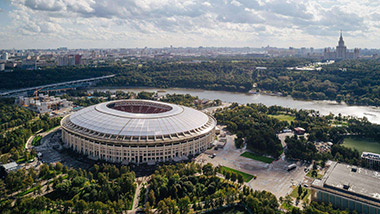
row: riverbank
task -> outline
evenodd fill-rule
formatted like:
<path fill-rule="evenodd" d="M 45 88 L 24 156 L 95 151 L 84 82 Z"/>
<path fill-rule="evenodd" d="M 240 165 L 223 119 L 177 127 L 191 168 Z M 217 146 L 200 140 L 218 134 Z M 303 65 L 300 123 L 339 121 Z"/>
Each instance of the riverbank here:
<path fill-rule="evenodd" d="M 189 94 L 193 96 L 197 96 L 202 99 L 206 99 L 213 100 L 218 99 L 224 102 L 232 103 L 235 102 L 240 104 L 255 103 L 261 103 L 267 106 L 271 106 L 276 105 L 289 108 L 319 111 L 321 115 L 327 115 L 331 113 L 335 115 L 352 116 L 359 118 L 367 117 L 370 122 L 380 124 L 380 107 L 364 106 L 351 106 L 344 103 L 338 103 L 334 101 L 312 101 L 296 100 L 289 96 L 286 97 L 282 96 L 273 96 L 262 94 L 254 94 L 237 92 L 219 91 L 196 89 L 174 88 L 158 88 L 136 87 L 130 88 L 108 87 L 95 87 L 88 90 L 90 92 L 95 90 L 102 91 L 109 91 L 113 92 L 117 91 L 132 92 L 137 93 L 142 91 L 153 92 L 162 91 L 158 94 Z"/>

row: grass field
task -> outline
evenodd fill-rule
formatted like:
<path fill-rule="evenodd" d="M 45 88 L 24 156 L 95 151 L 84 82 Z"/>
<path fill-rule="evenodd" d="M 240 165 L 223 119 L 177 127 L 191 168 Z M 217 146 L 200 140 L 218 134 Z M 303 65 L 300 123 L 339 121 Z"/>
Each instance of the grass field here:
<path fill-rule="evenodd" d="M 42 136 L 37 135 L 37 136 L 34 137 L 32 143 L 31 144 L 32 146 L 36 146 L 40 145 L 42 137 Z"/>
<path fill-rule="evenodd" d="M 360 155 L 363 151 L 376 153 L 380 154 L 380 142 L 369 139 L 362 138 L 356 137 L 348 137 L 344 139 L 343 146 L 350 148 L 354 148 L 358 150 L 360 153 Z"/>
<path fill-rule="evenodd" d="M 267 163 L 271 163 L 275 160 L 274 159 L 267 157 L 256 155 L 250 152 L 244 152 L 244 153 L 239 156 L 241 156 L 255 160 Z"/>
<path fill-rule="evenodd" d="M 243 177 L 244 182 L 247 182 L 251 180 L 254 176 L 240 171 L 224 166 L 222 166 L 221 169 L 222 170 L 229 172 L 233 172 L 237 174 L 241 174 Z"/>
<path fill-rule="evenodd" d="M 311 170 L 305 175 L 311 178 L 315 178 L 312 176 L 312 170 Z M 316 178 L 320 179 L 324 176 L 323 175 L 318 173 Z"/>
<path fill-rule="evenodd" d="M 305 200 L 306 199 L 310 196 L 311 192 L 311 191 L 312 190 L 308 189 L 302 187 L 303 192 L 300 198 L 301 200 Z M 295 188 L 294 189 L 290 195 L 291 197 L 296 198 L 299 196 L 298 191 L 298 186 Z M 307 193 L 303 193 L 306 191 L 307 191 Z"/>
<path fill-rule="evenodd" d="M 236 206 L 232 207 L 224 208 L 212 211 L 206 212 L 208 214 L 248 214 L 249 212 L 245 210 L 245 208 L 241 206 Z"/>
<path fill-rule="evenodd" d="M 279 115 L 267 115 L 273 118 L 275 118 L 281 121 L 286 121 L 290 124 L 291 122 L 295 120 L 295 117 L 290 115 L 281 114 Z"/>

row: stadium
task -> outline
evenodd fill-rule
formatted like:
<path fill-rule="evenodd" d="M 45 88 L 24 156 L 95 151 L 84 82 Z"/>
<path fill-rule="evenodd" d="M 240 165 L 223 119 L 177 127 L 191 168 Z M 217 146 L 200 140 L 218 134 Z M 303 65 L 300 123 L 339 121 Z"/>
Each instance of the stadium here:
<path fill-rule="evenodd" d="M 142 163 L 154 164 L 158 162 L 175 161 L 179 161 L 188 159 L 188 157 L 201 153 L 210 147 L 215 138 L 215 132 L 216 120 L 212 117 L 200 111 L 187 107 L 155 101 L 145 100 L 119 100 L 102 103 L 87 107 L 63 118 L 61 122 L 62 130 L 62 138 L 64 146 L 84 155 L 91 159 L 124 164 L 133 163 L 139 164 Z"/>

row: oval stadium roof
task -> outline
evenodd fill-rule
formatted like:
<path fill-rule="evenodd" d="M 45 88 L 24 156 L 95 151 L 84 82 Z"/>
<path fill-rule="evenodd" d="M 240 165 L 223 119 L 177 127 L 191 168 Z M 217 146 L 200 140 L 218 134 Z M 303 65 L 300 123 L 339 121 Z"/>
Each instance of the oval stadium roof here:
<path fill-rule="evenodd" d="M 69 116 L 69 120 L 75 125 L 91 131 L 110 135 L 139 137 L 148 136 L 159 136 L 174 135 L 184 133 L 190 134 L 191 130 L 198 133 L 208 130 L 212 126 L 206 125 L 210 122 L 210 117 L 202 112 L 191 108 L 162 102 L 146 100 L 119 100 L 102 103 L 85 108 Z"/>

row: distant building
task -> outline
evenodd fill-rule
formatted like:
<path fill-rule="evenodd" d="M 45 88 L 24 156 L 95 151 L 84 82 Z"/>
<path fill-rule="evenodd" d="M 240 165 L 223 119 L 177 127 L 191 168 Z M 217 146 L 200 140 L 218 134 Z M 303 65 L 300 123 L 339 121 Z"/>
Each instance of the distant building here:
<path fill-rule="evenodd" d="M 78 54 L 76 55 L 68 55 L 58 56 L 57 59 L 57 65 L 60 66 L 71 66 L 80 65 L 82 63 L 81 58 L 82 56 Z"/>
<path fill-rule="evenodd" d="M 33 70 L 37 69 L 37 62 L 39 59 L 39 57 L 37 56 L 28 56 L 22 60 L 21 68 L 29 70 Z"/>
<path fill-rule="evenodd" d="M 67 56 L 58 56 L 57 61 L 57 65 L 60 66 L 67 66 L 68 64 L 68 60 Z"/>
<path fill-rule="evenodd" d="M 80 65 L 83 63 L 81 61 L 82 55 L 77 54 L 76 56 L 75 54 L 75 65 Z"/>
<path fill-rule="evenodd" d="M 4 52 L 1 57 L 1 59 L 7 61 L 9 57 L 9 54 L 6 52 Z"/>
<path fill-rule="evenodd" d="M 69 55 L 67 56 L 68 60 L 68 65 L 71 66 L 75 66 L 75 56 L 73 55 Z"/>
<path fill-rule="evenodd" d="M 43 114 L 53 112 L 58 112 L 56 113 L 68 111 L 72 109 L 72 102 L 65 100 L 67 99 L 62 99 L 58 97 L 50 96 L 41 94 L 37 97 L 23 97 L 21 96 L 16 99 L 16 104 L 27 108 L 38 113 Z"/>
<path fill-rule="evenodd" d="M 329 48 L 325 48 L 324 51 L 324 59 L 329 60 L 336 60 L 351 59 L 355 59 L 359 58 L 359 49 L 357 48 L 354 49 L 354 52 L 352 52 L 348 51 L 346 46 L 345 46 L 342 34 L 342 32 L 341 31 L 338 45 L 337 47 L 336 45 L 336 50 Z"/>
<path fill-rule="evenodd" d="M 373 168 L 371 167 L 376 167 L 380 166 L 380 154 L 373 153 L 369 152 L 363 152 L 361 156 L 361 159 L 367 162 L 369 166 L 369 167 Z"/>
<path fill-rule="evenodd" d="M 0 71 L 4 71 L 5 69 L 5 65 L 6 64 L 2 63 L 0 65 Z"/>
<path fill-rule="evenodd" d="M 315 179 L 312 185 L 312 191 L 311 198 L 312 200 L 326 203 L 331 203 L 333 207 L 339 208 L 345 210 L 356 211 L 357 213 L 376 214 L 380 214 L 380 177 L 378 172 L 354 166 L 333 162 L 321 180 Z"/>
<path fill-rule="evenodd" d="M 18 164 L 16 162 L 13 162 L 9 163 L 0 165 L 0 175 L 1 177 L 5 177 L 9 172 L 16 170 L 20 168 Z"/>
<path fill-rule="evenodd" d="M 300 127 L 296 127 L 298 128 L 294 128 L 294 131 L 297 135 L 301 135 L 305 134 L 305 129 L 304 129 Z"/>

